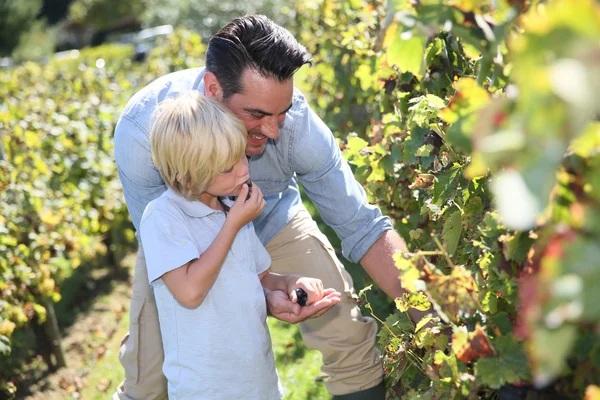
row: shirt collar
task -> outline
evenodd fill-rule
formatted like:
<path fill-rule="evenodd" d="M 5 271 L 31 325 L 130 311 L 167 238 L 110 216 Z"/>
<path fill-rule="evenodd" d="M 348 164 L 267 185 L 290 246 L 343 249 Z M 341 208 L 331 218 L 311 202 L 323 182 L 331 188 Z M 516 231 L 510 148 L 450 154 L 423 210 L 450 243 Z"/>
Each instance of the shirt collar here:
<path fill-rule="evenodd" d="M 198 76 L 196 86 L 192 88 L 196 90 L 200 93 L 200 94 L 205 95 L 205 91 L 204 76 L 206 72 L 205 68 L 202 68 L 202 69 L 199 75 Z"/>
<path fill-rule="evenodd" d="M 193 201 L 185 199 L 184 197 L 176 193 L 168 187 L 165 196 L 176 205 L 189 216 L 198 218 L 205 217 L 213 213 L 217 213 L 221 212 L 210 207 L 200 201 Z M 232 207 L 234 202 L 226 197 L 222 197 L 221 201 L 230 208 Z"/>

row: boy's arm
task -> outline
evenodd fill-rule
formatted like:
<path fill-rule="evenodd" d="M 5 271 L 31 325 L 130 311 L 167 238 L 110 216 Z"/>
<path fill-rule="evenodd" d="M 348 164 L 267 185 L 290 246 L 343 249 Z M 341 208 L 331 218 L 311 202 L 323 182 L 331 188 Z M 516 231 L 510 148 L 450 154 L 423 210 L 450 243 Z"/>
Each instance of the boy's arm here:
<path fill-rule="evenodd" d="M 283 291 L 287 293 L 290 281 L 292 277 L 299 278 L 299 276 L 287 274 L 283 275 L 272 273 L 268 269 L 261 274 L 259 274 L 259 278 L 263 287 L 270 290 L 279 290 Z"/>

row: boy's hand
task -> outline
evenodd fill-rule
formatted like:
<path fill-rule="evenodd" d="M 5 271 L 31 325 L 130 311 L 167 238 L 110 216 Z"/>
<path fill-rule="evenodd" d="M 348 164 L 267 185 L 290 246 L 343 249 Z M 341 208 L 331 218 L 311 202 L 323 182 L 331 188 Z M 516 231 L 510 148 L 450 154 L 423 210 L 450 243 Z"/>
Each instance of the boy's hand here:
<path fill-rule="evenodd" d="M 237 197 L 237 199 L 227 215 L 227 219 L 233 223 L 238 230 L 260 215 L 266 204 L 261 191 L 259 187 L 255 184 L 252 185 L 252 189 L 249 195 L 249 186 L 245 183 Z"/>
<path fill-rule="evenodd" d="M 294 276 L 290 278 L 288 285 L 288 293 L 293 304 L 298 303 L 298 296 L 296 289 L 300 288 L 304 290 L 307 296 L 307 299 L 305 305 L 308 306 L 320 300 L 324 297 L 324 291 L 322 281 L 319 279 L 304 277 L 298 277 Z"/>

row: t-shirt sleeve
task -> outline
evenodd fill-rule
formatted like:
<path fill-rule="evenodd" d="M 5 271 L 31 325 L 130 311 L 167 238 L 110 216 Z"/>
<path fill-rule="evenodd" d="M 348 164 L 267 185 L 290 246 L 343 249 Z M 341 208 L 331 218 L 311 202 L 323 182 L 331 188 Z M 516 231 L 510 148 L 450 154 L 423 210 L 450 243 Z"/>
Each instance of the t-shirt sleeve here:
<path fill-rule="evenodd" d="M 251 246 L 254 257 L 256 269 L 256 274 L 261 274 L 269 268 L 271 264 L 271 258 L 269 254 L 264 246 L 259 239 L 255 232 L 254 227 L 251 222 L 249 225 L 249 233 Z"/>
<path fill-rule="evenodd" d="M 183 219 L 175 214 L 155 210 L 148 215 L 143 216 L 140 226 L 140 236 L 147 265 L 149 282 L 152 283 L 166 273 L 170 271 L 178 268 L 192 260 L 199 257 L 201 252 L 194 243 L 191 235 Z"/>

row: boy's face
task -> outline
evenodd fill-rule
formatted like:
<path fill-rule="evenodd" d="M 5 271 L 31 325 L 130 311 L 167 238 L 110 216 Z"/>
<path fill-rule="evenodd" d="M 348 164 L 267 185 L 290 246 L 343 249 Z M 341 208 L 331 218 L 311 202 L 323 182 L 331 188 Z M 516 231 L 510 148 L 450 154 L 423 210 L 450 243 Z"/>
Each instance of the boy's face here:
<path fill-rule="evenodd" d="M 247 69 L 242 75 L 243 93 L 236 93 L 228 99 L 225 104 L 244 124 L 248 132 L 248 140 L 246 150 L 247 155 L 258 155 L 263 152 L 268 139 L 277 139 L 279 135 L 279 130 L 283 125 L 286 114 L 292 106 L 293 86 L 293 79 L 281 82 L 273 78 L 265 78 L 255 71 Z"/>
<path fill-rule="evenodd" d="M 206 190 L 206 192 L 213 196 L 238 196 L 243 184 L 249 179 L 248 162 L 245 155 L 235 166 L 216 177 L 213 182 Z"/>

